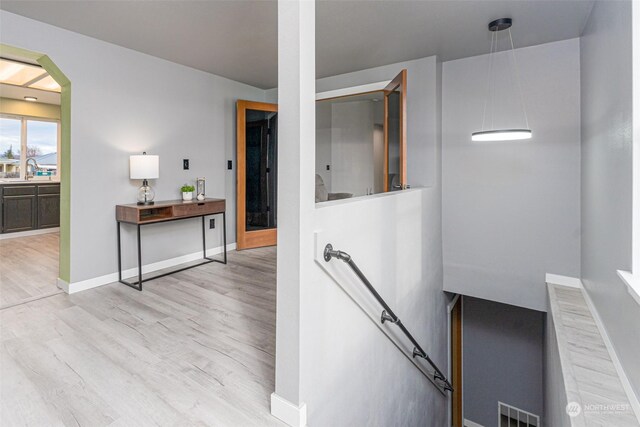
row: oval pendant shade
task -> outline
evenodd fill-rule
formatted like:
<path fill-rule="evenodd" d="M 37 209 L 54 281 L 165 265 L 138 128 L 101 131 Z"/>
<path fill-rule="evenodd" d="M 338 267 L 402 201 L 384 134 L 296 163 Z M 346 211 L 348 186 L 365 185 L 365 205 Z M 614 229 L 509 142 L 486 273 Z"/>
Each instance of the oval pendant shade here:
<path fill-rule="evenodd" d="M 529 129 L 504 129 L 502 130 L 495 130 L 481 131 L 472 133 L 472 141 L 481 142 L 501 141 L 524 140 L 532 138 L 532 131 Z"/>
<path fill-rule="evenodd" d="M 485 130 L 485 121 L 487 114 L 487 105 L 490 105 L 491 128 L 493 127 L 494 107 L 494 91 L 495 79 L 489 78 L 487 96 L 485 100 L 482 118 L 482 130 L 472 133 L 471 140 L 477 142 L 504 141 L 526 140 L 532 138 L 532 131 L 530 131 L 518 69 L 511 29 L 513 22 L 512 18 L 502 18 L 490 22 L 488 28 L 491 34 L 491 44 L 489 56 L 489 77 L 491 77 L 493 66 L 493 60 L 498 51 L 498 32 L 504 31 L 508 33 L 508 37 L 517 87 L 520 97 L 525 128 L 499 129 Z"/>

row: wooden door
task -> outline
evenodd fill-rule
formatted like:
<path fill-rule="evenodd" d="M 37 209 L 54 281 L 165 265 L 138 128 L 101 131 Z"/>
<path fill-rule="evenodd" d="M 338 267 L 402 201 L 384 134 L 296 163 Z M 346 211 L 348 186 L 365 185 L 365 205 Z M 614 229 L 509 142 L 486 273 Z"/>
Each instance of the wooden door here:
<path fill-rule="evenodd" d="M 463 427 L 462 398 L 462 309 L 462 296 L 460 296 L 451 311 L 451 383 L 454 390 L 452 393 L 452 403 L 451 407 L 452 413 L 452 427 Z"/>
<path fill-rule="evenodd" d="M 383 188 L 384 192 L 405 189 L 407 185 L 406 168 L 406 115 L 407 71 L 405 68 L 390 82 L 384 90 L 384 158 L 383 171 L 384 177 Z"/>
<path fill-rule="evenodd" d="M 240 100 L 237 103 L 237 250 L 276 245 L 277 239 L 277 104 L 272 104 Z"/>

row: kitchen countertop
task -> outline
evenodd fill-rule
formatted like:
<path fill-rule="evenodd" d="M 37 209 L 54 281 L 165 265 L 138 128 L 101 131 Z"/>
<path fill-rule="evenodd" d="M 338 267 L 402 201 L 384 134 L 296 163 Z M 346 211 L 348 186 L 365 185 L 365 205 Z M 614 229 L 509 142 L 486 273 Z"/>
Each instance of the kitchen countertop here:
<path fill-rule="evenodd" d="M 21 185 L 32 184 L 30 185 L 39 184 L 60 184 L 60 182 L 58 181 L 40 180 L 28 180 L 30 181 L 22 180 L 15 180 L 17 181 L 9 180 L 0 180 L 0 185 Z"/>

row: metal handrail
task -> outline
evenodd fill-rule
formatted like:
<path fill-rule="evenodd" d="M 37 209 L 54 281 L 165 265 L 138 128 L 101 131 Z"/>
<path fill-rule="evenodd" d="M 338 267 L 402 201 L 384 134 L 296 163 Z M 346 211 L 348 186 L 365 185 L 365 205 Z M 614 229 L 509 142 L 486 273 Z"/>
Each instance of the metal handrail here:
<path fill-rule="evenodd" d="M 354 272 L 383 308 L 381 316 L 381 323 L 388 321 L 398 326 L 405 336 L 410 340 L 414 347 L 412 354 L 414 358 L 417 356 L 426 360 L 434 370 L 433 379 L 442 381 L 444 384 L 443 389 L 453 391 L 453 387 L 444 375 L 423 349 L 385 301 L 380 295 L 362 272 L 357 266 L 348 253 L 338 250 L 334 250 L 331 244 L 326 244 L 324 251 L 324 260 L 327 262 L 334 258 L 344 261 Z"/>

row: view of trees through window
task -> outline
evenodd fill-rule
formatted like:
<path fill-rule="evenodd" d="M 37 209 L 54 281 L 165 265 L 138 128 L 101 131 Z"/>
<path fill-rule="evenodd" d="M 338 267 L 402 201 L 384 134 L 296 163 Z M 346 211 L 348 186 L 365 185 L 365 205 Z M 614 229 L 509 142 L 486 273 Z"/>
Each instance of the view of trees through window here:
<path fill-rule="evenodd" d="M 54 121 L 35 120 L 22 117 L 0 117 L 0 178 L 24 178 L 28 176 L 41 177 L 56 176 L 58 168 L 58 122 Z"/>

